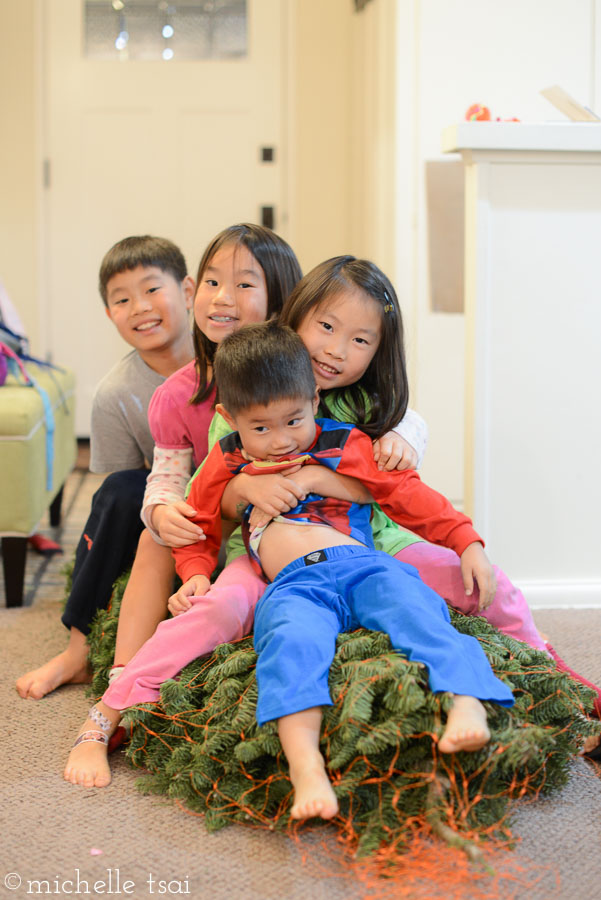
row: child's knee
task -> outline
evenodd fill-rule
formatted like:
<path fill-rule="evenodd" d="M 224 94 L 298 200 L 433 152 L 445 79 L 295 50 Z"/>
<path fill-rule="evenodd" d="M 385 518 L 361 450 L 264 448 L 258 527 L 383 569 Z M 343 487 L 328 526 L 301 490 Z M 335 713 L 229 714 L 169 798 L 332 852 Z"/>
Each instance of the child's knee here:
<path fill-rule="evenodd" d="M 249 633 L 252 629 L 254 614 L 254 603 L 249 603 L 243 592 L 239 597 L 236 591 L 229 593 L 216 591 L 213 587 L 205 596 L 191 598 L 192 607 L 183 616 L 189 624 L 218 634 L 220 643 L 238 639 Z"/>
<path fill-rule="evenodd" d="M 136 554 L 136 560 L 139 556 L 145 563 L 152 563 L 154 569 L 158 566 L 173 568 L 174 564 L 171 548 L 157 543 L 148 529 L 144 528 L 141 533 L 138 543 Z"/>

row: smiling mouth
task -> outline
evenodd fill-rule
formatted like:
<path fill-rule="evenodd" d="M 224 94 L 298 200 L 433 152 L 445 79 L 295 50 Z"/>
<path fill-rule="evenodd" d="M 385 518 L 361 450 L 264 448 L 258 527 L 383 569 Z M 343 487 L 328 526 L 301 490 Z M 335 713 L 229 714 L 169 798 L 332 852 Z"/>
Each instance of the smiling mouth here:
<path fill-rule="evenodd" d="M 219 324 L 229 324 L 237 321 L 237 318 L 231 316 L 214 314 L 207 317 L 211 320 Z"/>
<path fill-rule="evenodd" d="M 331 375 L 335 376 L 340 374 L 340 371 L 325 363 L 318 360 L 314 360 L 315 365 L 319 370 Z"/>
<path fill-rule="evenodd" d="M 142 332 L 147 331 L 161 324 L 162 320 L 158 319 L 147 322 L 143 323 L 134 327 L 134 331 Z"/>

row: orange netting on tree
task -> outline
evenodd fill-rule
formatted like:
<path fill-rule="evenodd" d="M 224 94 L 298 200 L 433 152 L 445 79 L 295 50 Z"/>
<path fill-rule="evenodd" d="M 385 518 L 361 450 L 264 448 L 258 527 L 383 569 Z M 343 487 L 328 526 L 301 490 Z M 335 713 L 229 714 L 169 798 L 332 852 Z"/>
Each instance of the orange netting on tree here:
<path fill-rule="evenodd" d="M 498 632 L 482 618 L 469 618 L 453 613 L 456 628 L 479 639 L 498 677 L 510 684 L 517 702 L 511 710 L 486 703 L 492 737 L 488 745 L 475 753 L 441 754 L 436 747 L 450 701 L 448 695 L 433 695 L 428 688 L 424 667 L 392 651 L 387 635 L 362 630 L 340 636 L 329 679 L 333 706 L 325 710 L 321 746 L 339 804 L 339 813 L 325 828 L 372 896 L 396 896 L 410 896 L 420 882 L 440 887 L 441 897 L 459 896 L 468 882 L 473 896 L 494 896 L 496 878 L 523 883 L 532 874 L 521 872 L 499 852 L 512 843 L 507 820 L 514 801 L 538 796 L 566 783 L 569 763 L 587 735 L 600 731 L 600 724 L 585 718 L 593 693 L 557 669 L 547 656 Z M 127 711 L 134 729 L 127 753 L 133 764 L 149 771 L 144 789 L 172 797 L 189 813 L 201 815 L 210 831 L 235 823 L 298 835 L 307 831 L 289 818 L 292 794 L 287 765 L 273 722 L 259 729 L 256 723 L 255 655 L 251 638 L 218 647 L 214 653 L 187 666 L 180 678 L 163 684 L 160 701 Z M 111 625 L 99 623 L 95 637 L 96 669 L 103 672 L 103 643 L 111 640 Z M 103 688 L 101 675 L 94 687 Z"/>

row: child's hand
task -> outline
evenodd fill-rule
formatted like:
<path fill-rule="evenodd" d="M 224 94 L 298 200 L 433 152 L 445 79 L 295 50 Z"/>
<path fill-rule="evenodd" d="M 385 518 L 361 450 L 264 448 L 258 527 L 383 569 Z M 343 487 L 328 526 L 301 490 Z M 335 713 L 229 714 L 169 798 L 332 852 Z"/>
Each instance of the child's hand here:
<path fill-rule="evenodd" d="M 479 542 L 475 542 L 467 546 L 460 559 L 461 569 L 466 595 L 471 596 L 473 592 L 475 579 L 479 589 L 479 602 L 478 607 L 480 611 L 487 609 L 493 601 L 496 591 L 496 578 L 493 567 Z"/>
<path fill-rule="evenodd" d="M 299 472 L 294 471 L 292 479 L 296 485 L 304 490 L 304 496 L 313 493 L 358 504 L 365 504 L 374 502 L 369 490 L 359 481 L 353 477 L 340 474 L 323 465 L 303 465 Z M 255 506 L 251 512 L 249 523 L 251 530 L 261 527 L 265 527 L 274 518 Z"/>
<path fill-rule="evenodd" d="M 206 539 L 203 530 L 188 518 L 196 514 L 196 510 L 185 501 L 181 500 L 169 505 L 156 505 L 152 512 L 152 523 L 162 540 L 170 547 L 182 547 Z"/>
<path fill-rule="evenodd" d="M 361 504 L 374 503 L 371 493 L 362 483 L 355 478 L 347 475 L 343 475 L 323 465 L 305 465 L 294 477 L 295 483 L 300 485 L 305 491 L 305 495 L 315 493 L 323 496 Z"/>
<path fill-rule="evenodd" d="M 247 505 L 252 505 L 265 514 L 269 519 L 295 508 L 301 500 L 305 499 L 305 491 L 301 485 L 296 482 L 292 476 L 301 469 L 301 465 L 290 468 L 285 475 L 275 474 L 244 476 L 245 480 L 240 482 L 240 488 Z"/>
<path fill-rule="evenodd" d="M 417 468 L 418 455 L 415 449 L 399 435 L 391 431 L 373 442 L 374 454 L 374 459 L 378 465 L 378 469 L 387 471 L 413 469 Z"/>
<path fill-rule="evenodd" d="M 192 605 L 189 598 L 193 596 L 202 596 L 207 592 L 210 586 L 210 581 L 205 575 L 198 575 L 191 578 L 181 586 L 179 590 L 168 598 L 168 608 L 174 617 L 187 611 Z"/>
<path fill-rule="evenodd" d="M 251 533 L 260 528 L 265 528 L 273 518 L 261 510 L 256 507 L 253 507 L 249 519 L 249 526 Z"/>
<path fill-rule="evenodd" d="M 306 491 L 301 483 L 303 471 L 307 468 L 299 465 L 291 468 L 285 475 L 270 475 L 248 476 L 251 482 L 256 482 L 260 484 L 251 484 L 250 489 L 247 493 L 255 495 L 256 501 L 248 500 L 253 506 L 249 520 L 249 526 L 252 532 L 258 528 L 265 528 L 274 517 L 295 508 L 306 496 Z"/>

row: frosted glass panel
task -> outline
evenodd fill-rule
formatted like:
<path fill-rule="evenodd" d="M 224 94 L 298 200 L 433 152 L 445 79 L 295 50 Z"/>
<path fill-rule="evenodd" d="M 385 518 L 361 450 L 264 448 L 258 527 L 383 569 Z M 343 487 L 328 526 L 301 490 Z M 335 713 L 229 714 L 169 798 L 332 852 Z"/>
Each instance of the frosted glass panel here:
<path fill-rule="evenodd" d="M 240 58 L 247 55 L 247 23 L 246 0 L 206 0 L 200 3 L 189 0 L 172 3 L 160 0 L 84 0 L 84 56 L 91 59 L 133 61 L 217 59 Z"/>

